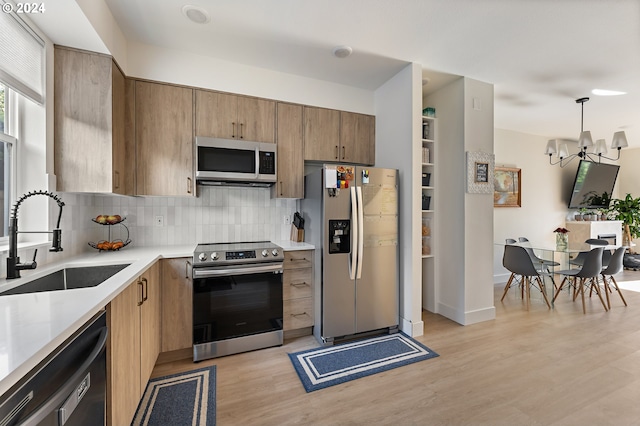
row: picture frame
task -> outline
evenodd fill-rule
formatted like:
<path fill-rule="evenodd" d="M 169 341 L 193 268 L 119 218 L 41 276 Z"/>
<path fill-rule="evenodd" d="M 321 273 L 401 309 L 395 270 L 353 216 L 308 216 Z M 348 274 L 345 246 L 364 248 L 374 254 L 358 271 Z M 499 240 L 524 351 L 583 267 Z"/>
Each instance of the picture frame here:
<path fill-rule="evenodd" d="M 521 168 L 503 167 L 496 166 L 494 169 L 494 207 L 521 207 Z"/>
<path fill-rule="evenodd" d="M 494 190 L 493 180 L 493 176 L 495 160 L 494 154 L 478 151 L 467 151 L 466 158 L 467 168 L 466 166 L 467 193 L 474 194 L 492 194 Z"/>
<path fill-rule="evenodd" d="M 475 174 L 474 181 L 477 183 L 486 183 L 488 182 L 489 168 L 489 163 L 485 162 L 475 162 Z"/>

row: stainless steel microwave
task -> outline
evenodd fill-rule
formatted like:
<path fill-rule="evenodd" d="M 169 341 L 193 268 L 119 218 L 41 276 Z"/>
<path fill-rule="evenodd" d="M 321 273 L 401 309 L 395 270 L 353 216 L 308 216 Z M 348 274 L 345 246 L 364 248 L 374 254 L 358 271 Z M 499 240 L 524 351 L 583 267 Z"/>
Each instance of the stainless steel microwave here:
<path fill-rule="evenodd" d="M 196 181 L 201 184 L 218 185 L 235 185 L 239 184 L 253 186 L 272 186 L 277 180 L 276 159 L 276 144 L 214 138 L 196 136 Z"/>

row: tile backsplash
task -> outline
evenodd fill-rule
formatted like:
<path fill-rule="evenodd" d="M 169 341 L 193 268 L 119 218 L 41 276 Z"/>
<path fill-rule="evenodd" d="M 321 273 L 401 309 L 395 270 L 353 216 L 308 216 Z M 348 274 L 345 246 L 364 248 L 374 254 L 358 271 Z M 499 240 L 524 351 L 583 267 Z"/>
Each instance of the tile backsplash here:
<path fill-rule="evenodd" d="M 118 214 L 127 218 L 123 223 L 128 227 L 132 244 L 138 246 L 175 245 L 217 242 L 231 242 L 288 239 L 290 232 L 290 225 L 284 225 L 283 220 L 285 215 L 291 217 L 296 210 L 297 201 L 290 199 L 271 199 L 269 189 L 264 188 L 206 187 L 198 187 L 198 197 L 131 197 L 95 195 L 93 218 L 99 214 Z M 155 224 L 158 216 L 162 217 L 163 226 Z M 112 233 L 123 232 L 115 226 Z M 108 230 L 102 229 L 105 234 Z"/>
<path fill-rule="evenodd" d="M 127 232 L 124 227 L 117 225 L 109 227 L 91 221 L 100 214 L 117 214 L 127 219 L 123 223 L 128 229 L 131 246 L 194 245 L 198 243 L 253 241 L 266 240 L 288 240 L 290 235 L 290 225 L 284 225 L 283 216 L 291 216 L 300 207 L 297 199 L 271 199 L 269 188 L 213 187 L 203 186 L 198 188 L 198 197 L 141 197 L 94 194 L 59 193 L 65 203 L 61 223 L 63 252 L 49 253 L 44 249 L 38 250 L 38 264 L 42 265 L 93 250 L 87 243 L 107 240 L 110 227 L 111 239 L 125 239 Z M 57 220 L 58 208 L 50 208 L 50 228 L 54 227 Z M 0 258 L 1 276 L 6 276 L 6 253 L 1 253 Z M 27 260 L 33 256 L 33 249 L 19 250 L 20 257 Z M 163 226 L 156 226 L 156 216 L 162 216 Z"/>

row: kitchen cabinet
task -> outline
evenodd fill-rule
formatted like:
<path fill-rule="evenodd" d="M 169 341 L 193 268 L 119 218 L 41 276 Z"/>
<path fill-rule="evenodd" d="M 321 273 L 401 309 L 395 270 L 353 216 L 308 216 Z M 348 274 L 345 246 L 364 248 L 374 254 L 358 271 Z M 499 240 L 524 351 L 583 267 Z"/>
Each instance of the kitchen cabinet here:
<path fill-rule="evenodd" d="M 107 353 L 107 424 L 115 426 L 130 424 L 160 352 L 161 297 L 160 280 L 160 266 L 158 261 L 107 305 L 107 321 L 109 329 L 109 338 Z"/>
<path fill-rule="evenodd" d="M 196 90 L 196 122 L 195 126 L 196 136 L 202 136 L 229 139 L 234 139 L 260 142 L 275 143 L 275 129 L 276 101 L 203 90 Z"/>
<path fill-rule="evenodd" d="M 340 111 L 306 106 L 304 108 L 304 159 L 311 161 L 329 161 L 334 162 L 339 161 L 340 143 Z"/>
<path fill-rule="evenodd" d="M 375 165 L 375 117 L 368 115 L 341 111 L 340 114 L 340 133 L 341 161 L 348 163 L 355 163 L 369 165 Z"/>
<path fill-rule="evenodd" d="M 311 328 L 314 324 L 313 305 L 313 250 L 301 250 L 297 251 L 285 251 L 283 280 L 283 329 L 285 333 L 285 337 L 290 337 L 311 334 Z"/>
<path fill-rule="evenodd" d="M 276 132 L 277 154 L 277 184 L 273 186 L 272 194 L 277 198 L 304 198 L 304 170 L 303 147 L 303 106 L 284 103 L 278 103 L 277 108 Z"/>
<path fill-rule="evenodd" d="M 57 191 L 71 192 L 112 193 L 127 195 L 133 194 L 133 162 L 132 141 L 127 139 L 126 128 L 125 90 L 126 78 L 110 56 L 56 46 L 54 53 L 54 166 L 57 182 Z"/>
<path fill-rule="evenodd" d="M 193 169 L 193 89 L 143 81 L 135 81 L 135 113 L 136 171 L 136 195 L 180 196 L 185 195 L 195 196 Z"/>
<path fill-rule="evenodd" d="M 336 162 L 371 165 L 375 164 L 375 117 L 367 115 L 327 109 L 305 106 L 304 111 L 304 159 L 308 161 Z"/>
<path fill-rule="evenodd" d="M 162 259 L 162 262 L 162 336 L 161 353 L 192 347 L 193 319 L 193 311 L 191 269 L 191 258 Z"/>

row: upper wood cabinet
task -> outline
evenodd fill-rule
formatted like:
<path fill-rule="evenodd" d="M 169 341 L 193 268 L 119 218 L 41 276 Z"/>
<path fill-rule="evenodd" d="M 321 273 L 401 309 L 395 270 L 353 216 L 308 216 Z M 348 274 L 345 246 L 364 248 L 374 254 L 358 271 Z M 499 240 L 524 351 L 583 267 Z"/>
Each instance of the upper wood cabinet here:
<path fill-rule="evenodd" d="M 141 81 L 135 81 L 135 115 L 136 165 L 136 194 L 168 196 L 195 195 L 193 171 L 193 89 L 164 84 Z"/>
<path fill-rule="evenodd" d="M 273 187 L 272 194 L 277 198 L 304 198 L 304 192 L 303 129 L 303 107 L 299 105 L 295 105 L 283 103 L 278 103 L 277 106 L 276 134 L 277 138 L 277 183 Z"/>
<path fill-rule="evenodd" d="M 311 161 L 339 162 L 371 165 L 375 164 L 375 120 L 374 116 L 313 107 L 304 107 L 304 159 Z"/>
<path fill-rule="evenodd" d="M 314 161 L 339 161 L 340 143 L 340 111 L 306 106 L 304 108 L 304 159 Z"/>
<path fill-rule="evenodd" d="M 133 167 L 132 142 L 127 140 L 126 125 L 126 79 L 110 56 L 56 46 L 54 53 L 54 168 L 57 179 L 57 190 L 65 192 L 81 192 L 130 194 L 134 192 Z"/>
<path fill-rule="evenodd" d="M 340 114 L 340 131 L 341 161 L 352 163 L 371 165 L 375 165 L 375 116 L 346 112 L 342 111 Z"/>
<path fill-rule="evenodd" d="M 196 89 L 196 135 L 201 136 L 272 143 L 275 143 L 275 101 Z"/>

